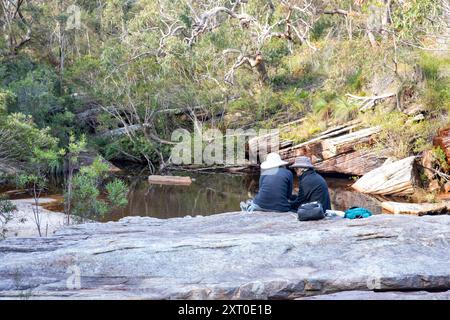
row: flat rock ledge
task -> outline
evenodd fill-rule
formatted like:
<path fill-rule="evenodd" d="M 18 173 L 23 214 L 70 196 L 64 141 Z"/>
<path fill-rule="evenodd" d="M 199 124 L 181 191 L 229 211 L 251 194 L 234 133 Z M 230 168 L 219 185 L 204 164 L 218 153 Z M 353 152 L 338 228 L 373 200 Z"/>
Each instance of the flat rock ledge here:
<path fill-rule="evenodd" d="M 450 291 L 442 292 L 428 292 L 424 291 L 408 292 L 384 292 L 362 291 L 345 291 L 339 293 L 324 295 L 320 295 L 297 299 L 300 300 L 450 300 Z"/>
<path fill-rule="evenodd" d="M 292 214 L 266 213 L 229 213 L 214 216 L 163 220 L 132 217 L 113 223 L 94 223 L 68 227 L 58 231 L 50 238 L 24 238 L 10 239 L 0 242 L 0 299 L 295 299 L 322 295 L 339 294 L 336 299 L 348 297 L 350 292 L 369 297 L 383 292 L 388 297 L 399 292 L 416 291 L 416 296 L 449 298 L 449 293 L 437 295 L 431 292 L 450 290 L 450 216 L 418 216 L 379 215 L 363 220 L 329 219 L 317 222 L 300 223 Z M 403 297 L 414 298 L 414 293 L 409 293 Z"/>

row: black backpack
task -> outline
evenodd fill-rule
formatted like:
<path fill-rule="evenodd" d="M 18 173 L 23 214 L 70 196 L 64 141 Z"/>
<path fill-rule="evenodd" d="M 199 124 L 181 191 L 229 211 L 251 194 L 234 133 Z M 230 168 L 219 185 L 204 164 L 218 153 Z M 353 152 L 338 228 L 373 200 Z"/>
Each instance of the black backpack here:
<path fill-rule="evenodd" d="M 314 203 L 309 203 L 301 205 L 298 210 L 298 217 L 299 221 L 314 221 L 321 220 L 325 218 L 325 212 L 322 205 L 321 204 L 317 202 L 312 202 Z"/>

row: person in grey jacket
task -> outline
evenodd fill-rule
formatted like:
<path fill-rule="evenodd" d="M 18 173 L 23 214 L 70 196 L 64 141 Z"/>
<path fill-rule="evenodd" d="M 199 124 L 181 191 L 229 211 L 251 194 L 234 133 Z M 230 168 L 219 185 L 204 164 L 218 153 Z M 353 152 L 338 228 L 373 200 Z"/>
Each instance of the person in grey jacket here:
<path fill-rule="evenodd" d="M 296 212 L 301 205 L 306 203 L 317 202 L 321 204 L 324 210 L 324 211 L 331 210 L 331 204 L 328 186 L 324 178 L 316 172 L 313 165 L 308 157 L 298 157 L 291 168 L 295 170 L 299 178 L 299 191 L 298 196 L 291 197 L 291 211 Z"/>

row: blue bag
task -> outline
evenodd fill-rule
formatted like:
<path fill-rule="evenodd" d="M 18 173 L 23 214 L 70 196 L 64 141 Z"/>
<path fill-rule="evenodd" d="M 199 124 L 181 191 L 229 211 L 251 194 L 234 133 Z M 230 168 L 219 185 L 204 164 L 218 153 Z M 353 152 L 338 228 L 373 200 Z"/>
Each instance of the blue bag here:
<path fill-rule="evenodd" d="M 372 212 L 364 208 L 354 207 L 352 208 L 351 208 L 345 212 L 345 218 L 350 219 L 363 219 L 371 217 L 373 215 Z"/>

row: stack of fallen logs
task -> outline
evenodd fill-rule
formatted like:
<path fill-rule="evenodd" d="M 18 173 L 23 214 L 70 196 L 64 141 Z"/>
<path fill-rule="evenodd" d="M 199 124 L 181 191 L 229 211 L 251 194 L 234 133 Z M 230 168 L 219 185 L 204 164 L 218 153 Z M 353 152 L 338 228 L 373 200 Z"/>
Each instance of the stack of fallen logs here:
<path fill-rule="evenodd" d="M 324 173 L 333 173 L 350 175 L 355 176 L 361 176 L 382 165 L 385 159 L 379 157 L 367 148 L 364 147 L 372 144 L 374 136 L 379 133 L 380 128 L 376 127 L 368 128 L 361 128 L 361 123 L 358 121 L 353 121 L 343 125 L 334 127 L 323 132 L 312 139 L 301 144 L 293 145 L 292 141 L 280 140 L 280 154 L 285 161 L 293 162 L 297 156 L 307 156 L 311 158 L 318 171 Z M 268 135 L 249 140 L 249 150 L 256 149 L 257 145 L 271 139 L 271 135 Z M 288 124 L 280 129 L 281 133 L 289 131 L 290 127 Z"/>

